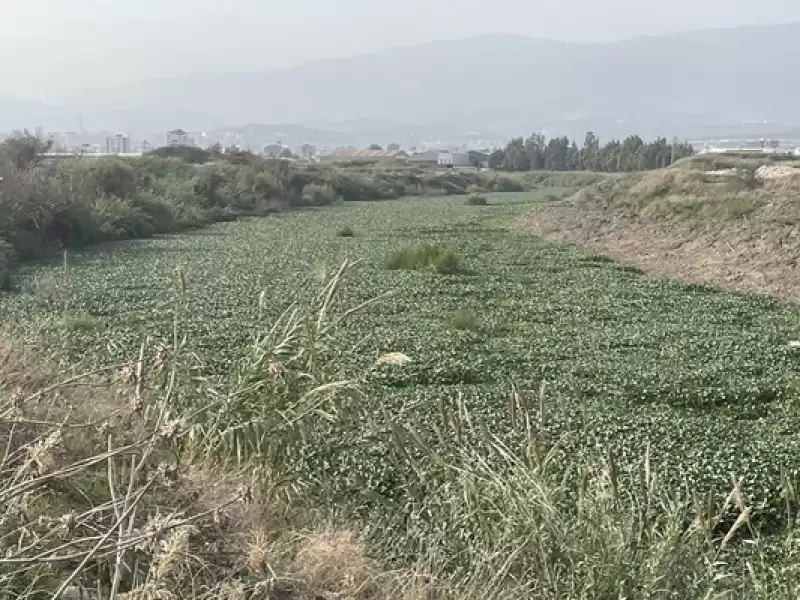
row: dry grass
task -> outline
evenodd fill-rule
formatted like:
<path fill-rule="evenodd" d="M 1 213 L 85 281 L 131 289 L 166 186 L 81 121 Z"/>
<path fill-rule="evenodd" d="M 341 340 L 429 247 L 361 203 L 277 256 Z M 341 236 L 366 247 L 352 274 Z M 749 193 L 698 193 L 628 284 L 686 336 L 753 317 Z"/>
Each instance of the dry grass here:
<path fill-rule="evenodd" d="M 729 289 L 770 294 L 794 300 L 800 299 L 800 276 L 795 268 L 800 256 L 796 242 L 800 225 L 800 176 L 765 177 L 756 170 L 769 161 L 734 157 L 705 157 L 688 159 L 668 169 L 605 180 L 581 190 L 565 202 L 544 204 L 520 221 L 522 227 L 548 238 L 575 241 L 595 253 L 601 253 L 657 276 L 682 278 L 690 281 L 715 284 Z M 715 167 L 733 169 L 724 176 L 709 175 L 705 170 Z M 793 168 L 790 162 L 779 169 Z"/>
<path fill-rule="evenodd" d="M 49 380 L 52 372 L 44 362 L 34 356 L 31 350 L 10 332 L 11 331 L 0 331 L 0 381 L 1 391 L 8 393 L 28 392 L 39 389 Z"/>

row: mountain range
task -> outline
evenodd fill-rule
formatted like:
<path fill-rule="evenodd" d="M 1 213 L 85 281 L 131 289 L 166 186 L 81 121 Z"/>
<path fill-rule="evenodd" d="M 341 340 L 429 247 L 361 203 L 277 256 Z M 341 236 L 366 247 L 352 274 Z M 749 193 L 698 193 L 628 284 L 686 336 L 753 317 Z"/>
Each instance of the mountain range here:
<path fill-rule="evenodd" d="M 30 126 L 37 117 L 48 128 L 61 121 L 75 122 L 78 113 L 111 129 L 161 130 L 169 124 L 195 130 L 254 123 L 295 123 L 324 129 L 342 121 L 394 124 L 400 132 L 412 126 L 423 137 L 429 132 L 475 132 L 503 137 L 540 130 L 549 135 L 567 134 L 577 137 L 591 129 L 603 136 L 619 136 L 634 132 L 647 137 L 658 135 L 690 137 L 734 135 L 738 132 L 779 131 L 800 126 L 798 63 L 800 59 L 800 23 L 687 32 L 608 43 L 572 43 L 498 34 L 399 48 L 350 58 L 316 60 L 295 68 L 251 73 L 202 73 L 179 78 L 146 81 L 121 88 L 86 91 L 66 99 L 62 108 L 18 101 L 0 103 L 0 130 L 9 128 L 11 119 Z"/>

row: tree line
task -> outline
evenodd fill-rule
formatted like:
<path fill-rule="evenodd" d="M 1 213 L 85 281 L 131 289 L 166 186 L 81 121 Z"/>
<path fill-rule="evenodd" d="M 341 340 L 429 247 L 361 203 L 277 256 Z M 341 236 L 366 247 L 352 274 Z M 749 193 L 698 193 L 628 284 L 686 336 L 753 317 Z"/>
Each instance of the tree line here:
<path fill-rule="evenodd" d="M 646 143 L 638 134 L 622 140 L 613 140 L 603 145 L 594 133 L 588 132 L 582 147 L 567 137 L 552 138 L 548 140 L 542 134 L 534 134 L 526 138 L 519 137 L 511 140 L 504 149 L 498 149 L 490 155 L 490 167 L 497 170 L 514 171 L 548 170 L 561 171 L 632 172 L 666 167 L 678 160 L 694 154 L 691 144 L 679 141 L 670 142 L 665 137 Z"/>

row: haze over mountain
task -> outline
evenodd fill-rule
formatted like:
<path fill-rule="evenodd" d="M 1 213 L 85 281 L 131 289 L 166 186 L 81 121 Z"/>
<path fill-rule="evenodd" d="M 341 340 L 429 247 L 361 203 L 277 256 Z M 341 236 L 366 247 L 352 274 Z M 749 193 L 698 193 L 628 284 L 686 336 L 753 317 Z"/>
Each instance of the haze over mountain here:
<path fill-rule="evenodd" d="M 797 100 L 800 84 L 795 74 L 800 55 L 800 23 L 686 32 L 607 43 L 582 43 L 544 40 L 517 35 L 485 35 L 452 41 L 441 41 L 341 59 L 315 60 L 294 68 L 246 73 L 202 73 L 191 76 L 150 80 L 127 86 L 93 91 L 71 97 L 72 113 L 101 114 L 122 130 L 152 122 L 154 130 L 168 121 L 187 128 L 207 128 L 248 123 L 299 123 L 324 126 L 324 122 L 368 119 L 464 131 L 484 130 L 507 135 L 539 130 L 555 135 L 565 133 L 573 136 L 592 128 L 602 135 L 712 135 L 738 131 L 779 130 L 800 124 Z M 12 108 L 0 124 L 1 129 L 16 110 Z"/>

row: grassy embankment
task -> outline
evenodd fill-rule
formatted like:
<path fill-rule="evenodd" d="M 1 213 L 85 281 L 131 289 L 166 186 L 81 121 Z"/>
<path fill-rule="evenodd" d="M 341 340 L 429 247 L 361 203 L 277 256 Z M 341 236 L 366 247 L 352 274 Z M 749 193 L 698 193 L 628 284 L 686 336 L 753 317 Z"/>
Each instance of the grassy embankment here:
<path fill-rule="evenodd" d="M 719 285 L 733 289 L 770 294 L 793 300 L 800 299 L 800 283 L 796 268 L 800 253 L 796 242 L 800 220 L 800 205 L 797 200 L 800 189 L 800 163 L 790 160 L 777 161 L 771 156 L 735 156 L 701 155 L 681 162 L 666 170 L 608 178 L 579 192 L 564 203 L 544 206 L 523 219 L 523 226 L 549 238 L 575 241 L 589 248 L 656 274 Z"/>
<path fill-rule="evenodd" d="M 787 598 L 797 596 L 794 521 L 798 455 L 794 352 L 787 344 L 797 333 L 792 311 L 775 300 L 644 278 L 635 270 L 512 231 L 507 224 L 549 191 L 488 196 L 488 206 L 466 206 L 464 197 L 365 203 L 218 225 L 183 235 L 111 244 L 71 254 L 67 264 L 30 264 L 18 271 L 19 294 L 4 296 L 0 308 L 19 339 L 64 363 L 56 375 L 19 347 L 8 347 L 2 380 L 6 411 L 2 538 L 9 549 L 0 561 L 0 584 L 8 597 L 77 584 L 128 597 L 289 598 Z M 94 374 L 72 381 L 75 370 Z"/>

